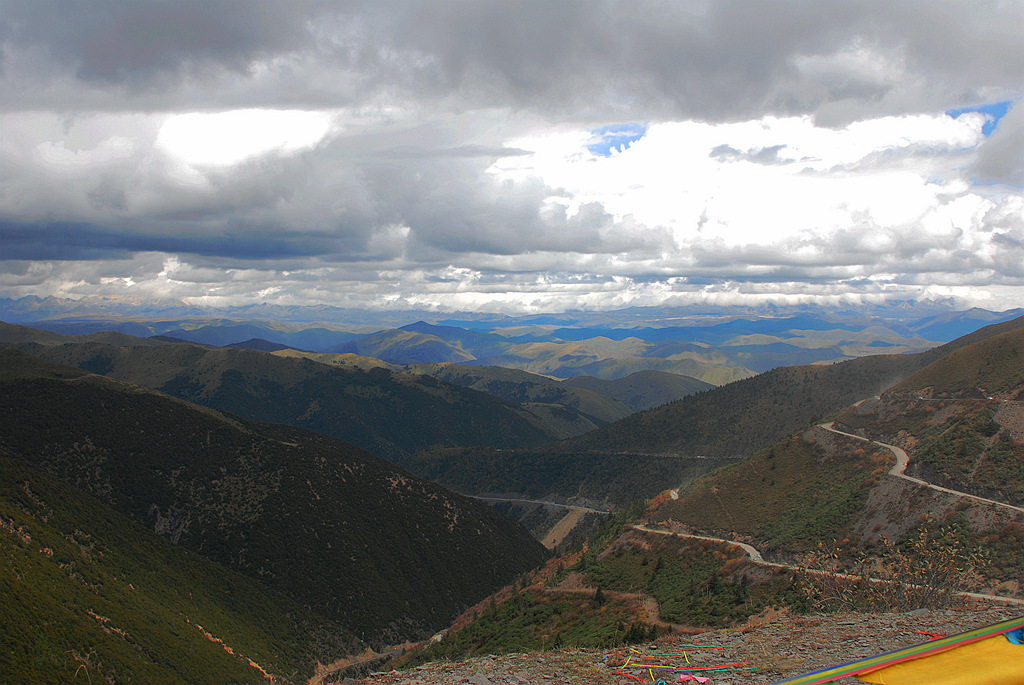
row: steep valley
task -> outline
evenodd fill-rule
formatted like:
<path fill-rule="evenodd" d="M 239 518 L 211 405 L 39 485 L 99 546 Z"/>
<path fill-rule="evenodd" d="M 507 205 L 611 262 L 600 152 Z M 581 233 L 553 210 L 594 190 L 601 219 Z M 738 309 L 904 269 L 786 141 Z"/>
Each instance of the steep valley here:
<path fill-rule="evenodd" d="M 492 508 L 413 477 L 361 450 L 322 435 L 280 425 L 256 424 L 190 404 L 147 389 L 46 362 L 9 349 L 1 349 L 0 402 L 5 421 L 0 447 L 25 463 L 55 475 L 171 541 L 272 587 L 374 643 L 424 635 L 441 628 L 457 611 L 545 559 L 542 546 Z"/>

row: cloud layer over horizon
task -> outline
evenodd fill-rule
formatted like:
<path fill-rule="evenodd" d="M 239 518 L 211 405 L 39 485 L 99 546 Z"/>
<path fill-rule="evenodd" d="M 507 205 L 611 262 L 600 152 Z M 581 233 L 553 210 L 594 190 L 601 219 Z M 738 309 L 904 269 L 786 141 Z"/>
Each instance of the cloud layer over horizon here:
<path fill-rule="evenodd" d="M 951 298 L 964 305 L 1006 310 L 1024 301 L 1024 3 L 1011 2 L 565 2 L 145 2 L 107 0 L 86 4 L 0 2 L 0 297 L 99 295 L 226 306 L 254 302 L 517 313 L 700 302 L 875 302 L 890 298 Z"/>

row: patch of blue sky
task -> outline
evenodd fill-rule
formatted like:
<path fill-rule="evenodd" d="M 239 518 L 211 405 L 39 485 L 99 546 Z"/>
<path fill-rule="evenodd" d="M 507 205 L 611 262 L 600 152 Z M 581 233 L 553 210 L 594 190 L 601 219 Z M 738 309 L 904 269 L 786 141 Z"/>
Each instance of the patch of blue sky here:
<path fill-rule="evenodd" d="M 978 112 L 986 116 L 986 122 L 983 126 L 982 131 L 986 137 L 990 136 L 997 126 L 999 122 L 1007 113 L 1016 102 L 1012 100 L 959 109 L 946 110 L 946 114 L 954 119 L 966 113 L 973 112 Z"/>
<path fill-rule="evenodd" d="M 607 126 L 593 130 L 587 148 L 591 153 L 602 156 L 610 156 L 615 151 L 623 151 L 646 134 L 647 126 L 639 123 L 626 123 Z"/>

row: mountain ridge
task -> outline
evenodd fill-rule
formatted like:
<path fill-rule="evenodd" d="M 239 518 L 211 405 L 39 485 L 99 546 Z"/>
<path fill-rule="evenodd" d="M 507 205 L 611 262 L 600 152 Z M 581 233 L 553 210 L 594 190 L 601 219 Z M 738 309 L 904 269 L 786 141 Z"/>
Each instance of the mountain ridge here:
<path fill-rule="evenodd" d="M 271 586 L 374 641 L 425 635 L 440 628 L 459 606 L 468 604 L 545 558 L 543 547 L 491 508 L 415 478 L 368 453 L 325 436 L 281 425 L 257 424 L 171 398 L 153 390 L 74 370 L 31 372 L 45 363 L 15 350 L 0 347 L 0 405 L 9 425 L 0 436 L 0 447 L 86 491 L 171 540 Z"/>

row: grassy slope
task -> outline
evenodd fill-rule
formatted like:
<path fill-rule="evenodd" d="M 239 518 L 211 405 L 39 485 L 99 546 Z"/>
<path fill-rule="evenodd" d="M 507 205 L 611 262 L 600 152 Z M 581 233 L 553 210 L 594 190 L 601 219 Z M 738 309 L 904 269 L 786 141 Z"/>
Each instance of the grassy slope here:
<path fill-rule="evenodd" d="M 1023 518 L 1006 509 L 996 509 L 883 476 L 892 463 L 891 453 L 876 446 L 816 429 L 789 438 L 739 463 L 692 484 L 677 501 L 668 501 L 655 512 L 656 521 L 674 520 L 700 528 L 727 531 L 753 536 L 768 550 L 802 553 L 818 542 L 848 537 L 870 545 L 877 535 L 905 536 L 924 521 L 956 526 L 966 540 L 986 547 L 994 563 L 983 574 L 994 583 L 1019 574 L 1024 556 L 1006 540 L 1020 540 Z M 911 473 L 935 483 L 1016 503 L 1024 492 L 1024 441 L 1020 440 L 1023 414 L 1018 402 L 983 398 L 921 400 L 917 396 L 923 388 L 937 386 L 954 395 L 999 392 L 1016 398 L 1024 388 L 1014 356 L 1024 338 L 1024 329 L 1018 328 L 963 347 L 933 363 L 882 397 L 849 409 L 839 415 L 840 426 L 886 442 L 905 445 L 911 455 Z M 1003 592 L 1016 592 L 1011 583 Z"/>
<path fill-rule="evenodd" d="M 248 658 L 282 681 L 298 683 L 310 676 L 317 659 L 328 659 L 350 651 L 357 645 L 352 635 L 257 582 L 166 541 L 86 494 L 17 460 L 0 456 L 0 587 L 0 669 L 5 683 L 72 682 L 76 677 L 122 683 L 135 682 L 188 683 L 265 682 L 262 673 L 247 662 Z M 234 656 L 206 635 L 221 639 L 235 652 Z"/>
<path fill-rule="evenodd" d="M 848 440 L 832 438 L 819 430 L 812 435 L 800 434 L 784 440 L 753 456 L 694 483 L 682 493 L 679 499 L 666 502 L 656 512 L 653 520 L 664 521 L 671 519 L 702 529 L 730 531 L 752 536 L 771 549 L 803 551 L 820 541 L 840 537 L 864 504 L 869 488 L 891 464 L 892 458 L 887 450 Z"/>
<path fill-rule="evenodd" d="M 884 441 L 902 444 L 911 455 L 910 472 L 932 482 L 964 491 L 1014 503 L 1024 502 L 1024 409 L 1016 399 L 1024 392 L 1024 329 L 1015 329 L 955 351 L 911 376 L 884 394 L 880 401 L 847 410 L 839 416 L 839 422 L 851 430 L 857 430 Z"/>
<path fill-rule="evenodd" d="M 135 386 L 93 375 L 74 380 L 46 378 L 11 378 L 5 370 L 18 368 L 25 356 L 11 350 L 0 350 L 5 371 L 0 389 L 0 409 L 9 425 L 0 436 L 0 445 L 97 496 L 121 512 L 208 557 L 252 576 L 369 637 L 400 638 L 438 629 L 458 610 L 490 592 L 496 585 L 543 560 L 544 550 L 524 532 L 491 508 L 444 491 L 439 486 L 414 479 L 365 452 L 326 437 L 291 428 L 247 423 Z"/>
<path fill-rule="evenodd" d="M 935 396 L 943 397 L 968 395 L 983 396 L 1003 392 L 1024 385 L 1024 329 L 1018 328 L 1004 332 L 972 345 L 954 351 L 899 383 L 891 389 L 890 394 L 910 393 L 930 387 Z"/>
<path fill-rule="evenodd" d="M 739 622 L 769 606 L 799 606 L 803 598 L 790 573 L 754 566 L 737 547 L 709 541 L 640 533 L 624 524 L 643 515 L 644 502 L 637 502 L 608 520 L 587 542 L 586 551 L 563 555 L 468 611 L 452 626 L 441 641 L 425 645 L 404 658 L 405 666 L 431 660 L 572 646 L 602 648 L 645 641 L 668 630 L 664 622 L 694 626 L 725 626 Z"/>

